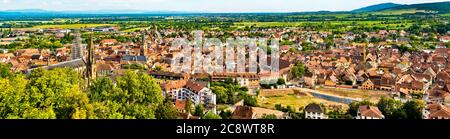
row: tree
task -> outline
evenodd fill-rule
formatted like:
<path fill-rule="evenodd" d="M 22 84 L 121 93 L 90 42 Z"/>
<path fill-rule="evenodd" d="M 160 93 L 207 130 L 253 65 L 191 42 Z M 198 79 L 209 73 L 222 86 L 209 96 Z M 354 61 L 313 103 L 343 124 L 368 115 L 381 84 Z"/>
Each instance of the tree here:
<path fill-rule="evenodd" d="M 267 114 L 269 115 L 265 114 L 260 118 L 263 119 L 277 119 L 277 116 L 274 114 Z"/>
<path fill-rule="evenodd" d="M 172 102 L 168 99 L 166 99 L 162 105 L 161 103 L 155 111 L 155 117 L 158 119 L 179 119 L 180 117 L 180 115 L 176 108 L 174 106 Z"/>
<path fill-rule="evenodd" d="M 42 72 L 34 75 L 40 75 L 42 76 L 33 77 L 33 76 L 29 78 L 30 81 L 27 87 L 27 90 L 31 97 L 30 99 L 35 101 L 30 102 L 32 107 L 37 108 L 32 112 L 52 112 L 46 108 L 53 108 L 53 111 L 58 119 L 67 119 L 71 118 L 78 108 L 78 112 L 84 111 L 89 103 L 89 99 L 86 93 L 82 92 L 79 86 L 84 84 L 82 79 L 80 75 L 75 71 L 71 69 L 63 68 L 65 69 L 56 69 L 48 71 L 35 71 L 37 72 Z"/>
<path fill-rule="evenodd" d="M 281 104 L 275 104 L 275 109 L 281 111 L 283 111 L 284 108 L 283 107 Z"/>
<path fill-rule="evenodd" d="M 253 107 L 257 106 L 257 99 L 255 97 L 248 95 L 247 94 L 244 98 L 244 105 L 249 106 L 253 106 Z"/>
<path fill-rule="evenodd" d="M 357 116 L 357 112 L 359 108 L 359 106 L 365 105 L 374 106 L 374 104 L 367 100 L 362 100 L 364 101 L 358 102 L 355 101 L 350 104 L 349 105 L 348 114 L 350 114 L 352 116 Z"/>
<path fill-rule="evenodd" d="M 230 79 L 230 80 L 223 82 L 212 82 L 210 87 L 213 93 L 215 93 L 217 97 L 217 101 L 218 103 L 233 104 L 237 101 L 245 98 L 245 95 L 247 91 L 248 93 L 248 88 L 246 87 L 240 87 L 237 83 L 233 83 L 233 80 Z"/>
<path fill-rule="evenodd" d="M 110 94 L 115 90 L 114 85 L 111 79 L 104 77 L 100 77 L 94 81 L 90 87 L 90 92 L 89 96 L 92 101 L 103 101 L 107 100 L 112 99 Z"/>
<path fill-rule="evenodd" d="M 217 102 L 220 103 L 227 103 L 228 101 L 228 96 L 227 91 L 229 91 L 222 86 L 214 86 L 212 87 L 211 88 L 213 93 L 216 94 L 217 98 Z"/>
<path fill-rule="evenodd" d="M 160 66 L 156 66 L 155 69 L 155 71 L 161 71 L 162 69 L 162 67 Z"/>
<path fill-rule="evenodd" d="M 214 112 L 209 111 L 211 112 L 206 113 L 202 118 L 203 119 L 222 119 L 221 116 L 218 115 L 213 113 Z"/>
<path fill-rule="evenodd" d="M 111 79 L 107 78 L 97 78 L 90 87 L 89 97 L 94 107 L 90 110 L 94 114 L 93 118 L 110 119 L 152 119 L 156 118 L 155 111 L 157 109 L 162 111 L 158 111 L 158 118 L 172 118 L 174 108 L 167 103 L 163 103 L 163 98 L 161 89 L 157 83 L 148 75 L 131 71 L 126 71 L 123 76 L 117 78 L 117 85 L 113 86 Z"/>
<path fill-rule="evenodd" d="M 222 119 L 230 119 L 232 115 L 232 112 L 229 110 L 225 110 L 227 111 L 223 111 L 218 115 L 220 115 Z"/>
<path fill-rule="evenodd" d="M 12 74 L 10 70 L 11 66 L 12 65 L 4 64 L 0 63 L 0 77 L 2 78 L 6 78 L 12 76 Z"/>
<path fill-rule="evenodd" d="M 330 120 L 331 119 L 351 119 L 352 117 L 351 115 L 347 114 L 346 113 L 339 110 L 333 110 L 327 113 L 327 114 Z"/>
<path fill-rule="evenodd" d="M 159 85 L 154 81 L 152 77 L 143 73 L 138 73 L 128 70 L 127 70 L 121 78 L 120 76 L 117 80 L 117 85 L 120 89 L 124 91 L 125 94 L 129 95 L 128 97 L 128 101 L 142 103 L 152 104 L 156 104 L 157 105 L 162 103 L 163 101 L 162 91 Z"/>
<path fill-rule="evenodd" d="M 192 106 L 193 104 L 191 99 L 187 99 L 185 105 L 185 109 L 186 113 L 191 114 L 192 110 L 193 112 L 193 107 Z"/>
<path fill-rule="evenodd" d="M 295 112 L 294 108 L 290 105 L 286 106 L 286 107 L 285 111 L 291 113 L 295 113 Z"/>
<path fill-rule="evenodd" d="M 204 106 L 202 105 L 204 104 L 198 104 L 195 108 L 194 116 L 196 116 L 203 117 L 205 110 Z"/>
<path fill-rule="evenodd" d="M 285 78 L 280 78 L 277 80 L 277 84 L 280 85 L 285 85 L 286 83 L 284 79 Z"/>
<path fill-rule="evenodd" d="M 0 118 L 7 118 L 44 119 L 69 119 L 86 118 L 92 115 L 88 111 L 91 107 L 87 94 L 81 91 L 80 86 L 84 84 L 79 74 L 75 71 L 71 69 L 56 69 L 49 71 L 39 69 L 32 72 L 27 78 L 20 74 L 15 75 L 8 78 L 4 78 L 0 79 L 0 89 L 2 90 L 0 94 Z"/>
<path fill-rule="evenodd" d="M 424 109 L 425 105 L 423 101 L 419 100 L 412 100 L 405 103 L 402 108 L 404 110 L 407 119 L 421 119 L 423 118 L 422 111 Z"/>
<path fill-rule="evenodd" d="M 303 63 L 299 62 L 297 62 L 292 69 L 292 71 L 291 71 L 294 78 L 301 78 L 306 72 L 307 71 L 306 68 Z"/>
<path fill-rule="evenodd" d="M 388 98 L 382 97 L 378 103 L 377 106 L 382 113 L 384 114 L 387 119 L 396 119 L 398 115 L 394 115 L 399 113 L 397 111 L 401 110 L 402 104 L 400 101 L 392 99 L 393 98 Z"/>
<path fill-rule="evenodd" d="M 21 75 L 17 75 L 10 78 L 0 78 L 0 117 L 1 119 L 10 118 L 16 119 L 25 117 L 23 115 L 23 114 L 27 109 L 31 109 L 31 106 L 29 106 L 30 101 L 26 101 L 29 96 L 26 92 L 26 87 L 28 83 L 28 81 L 25 77 Z M 50 114 L 46 117 L 48 118 L 55 118 L 54 114 Z"/>
<path fill-rule="evenodd" d="M 393 112 L 395 113 L 392 114 L 392 118 L 395 119 L 407 119 L 407 115 L 405 111 L 401 108 L 399 109 Z"/>

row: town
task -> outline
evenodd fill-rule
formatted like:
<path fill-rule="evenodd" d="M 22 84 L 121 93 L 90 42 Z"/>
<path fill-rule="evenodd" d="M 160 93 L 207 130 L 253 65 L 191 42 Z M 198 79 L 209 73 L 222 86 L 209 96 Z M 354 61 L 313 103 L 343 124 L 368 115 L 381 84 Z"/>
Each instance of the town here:
<path fill-rule="evenodd" d="M 131 23 L 118 21 L 101 21 L 103 18 L 69 19 L 50 19 L 52 22 L 24 22 L 0 21 L 0 82 L 1 98 L 0 118 L 125 119 L 333 119 L 450 119 L 450 27 L 448 15 L 437 15 L 433 13 L 395 15 L 400 21 L 386 21 L 380 20 L 389 17 L 384 15 L 365 15 L 374 20 L 361 21 L 354 19 L 361 15 L 347 15 L 342 19 L 327 21 L 327 14 L 319 21 L 274 21 L 268 22 L 238 21 L 232 16 L 201 16 L 188 21 L 178 16 L 154 17 L 156 21 Z M 223 40 L 240 37 L 272 39 L 278 41 L 279 58 L 271 58 L 271 47 L 259 47 L 268 57 L 251 59 L 249 54 L 230 49 L 236 53 L 224 57 L 245 57 L 247 66 L 241 70 L 235 69 L 218 72 L 179 72 L 179 68 L 172 67 L 180 58 L 193 57 L 203 57 L 214 51 L 206 48 L 199 53 L 185 56 L 181 47 L 172 47 L 173 40 L 180 39 L 194 40 L 194 30 L 204 30 L 203 37 Z M 270 72 L 259 67 L 252 71 L 248 65 L 253 61 L 259 61 L 266 58 L 268 65 L 278 62 L 278 70 Z M 234 63 L 213 63 L 224 68 Z M 255 18 L 255 16 L 238 15 L 244 18 Z M 135 16 L 128 20 L 141 19 Z"/>

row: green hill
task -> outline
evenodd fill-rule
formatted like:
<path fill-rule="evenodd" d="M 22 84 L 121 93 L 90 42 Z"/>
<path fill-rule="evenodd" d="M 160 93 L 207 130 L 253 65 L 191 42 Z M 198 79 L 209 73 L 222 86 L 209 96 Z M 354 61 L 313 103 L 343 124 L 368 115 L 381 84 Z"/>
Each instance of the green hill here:
<path fill-rule="evenodd" d="M 381 3 L 383 4 L 378 4 L 369 6 L 354 10 L 351 12 L 369 12 L 376 11 L 380 10 L 394 7 L 401 6 L 400 4 L 390 3 Z"/>
<path fill-rule="evenodd" d="M 387 8 L 378 10 L 378 12 L 395 11 L 406 11 L 415 10 L 419 12 L 431 12 L 446 13 L 450 13 L 450 2 L 436 2 L 434 3 L 425 3 L 419 4 L 403 5 Z"/>

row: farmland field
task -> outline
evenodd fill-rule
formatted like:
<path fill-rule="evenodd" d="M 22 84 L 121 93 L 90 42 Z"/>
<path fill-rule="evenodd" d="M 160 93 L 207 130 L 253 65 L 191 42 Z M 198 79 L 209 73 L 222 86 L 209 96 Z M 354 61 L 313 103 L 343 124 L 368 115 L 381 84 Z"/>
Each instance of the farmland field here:
<path fill-rule="evenodd" d="M 56 28 L 68 29 L 73 28 L 88 28 L 104 26 L 117 26 L 114 24 L 65 24 L 61 25 L 44 25 L 34 26 L 33 28 L 41 29 Z"/>
<path fill-rule="evenodd" d="M 326 27 L 331 29 L 336 28 L 340 28 L 344 27 L 348 28 L 360 26 L 371 27 L 385 27 L 389 29 L 398 29 L 396 28 L 403 29 L 409 27 L 412 25 L 412 21 L 404 20 L 405 21 L 397 22 L 375 21 L 356 21 L 358 22 L 352 21 L 327 21 L 299 22 L 240 22 L 234 23 L 234 27 L 238 28 L 242 28 L 251 26 L 256 27 L 294 27 L 313 26 L 317 26 Z M 325 29 L 327 28 L 323 28 L 321 29 Z"/>
<path fill-rule="evenodd" d="M 419 12 L 427 12 L 424 10 L 409 9 L 405 9 L 403 10 L 388 10 L 379 12 L 375 12 L 374 14 L 385 15 L 394 15 L 409 14 L 413 14 Z"/>

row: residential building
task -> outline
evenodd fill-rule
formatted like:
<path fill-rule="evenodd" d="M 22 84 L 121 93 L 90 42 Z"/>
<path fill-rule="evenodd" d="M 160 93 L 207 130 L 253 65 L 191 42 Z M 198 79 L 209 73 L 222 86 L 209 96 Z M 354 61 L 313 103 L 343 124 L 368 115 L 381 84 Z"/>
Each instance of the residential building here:
<path fill-rule="evenodd" d="M 304 112 L 305 110 L 305 119 L 328 119 L 328 118 L 325 112 L 324 108 L 322 108 L 319 104 L 313 103 L 310 104 L 306 106 Z"/>
<path fill-rule="evenodd" d="M 450 119 L 450 108 L 444 105 L 436 103 L 432 103 L 434 104 L 428 104 L 426 107 L 424 115 L 424 119 Z"/>
<path fill-rule="evenodd" d="M 285 117 L 285 115 L 283 112 L 275 110 L 268 109 L 256 107 L 244 106 L 236 106 L 236 107 L 232 114 L 231 119 L 260 119 L 265 115 L 274 115 L 278 118 L 276 119 L 281 119 Z"/>
<path fill-rule="evenodd" d="M 385 118 L 381 111 L 378 108 L 378 107 L 366 105 L 362 105 L 364 106 L 359 106 L 357 113 L 356 119 L 383 119 Z"/>
<path fill-rule="evenodd" d="M 211 105 L 216 105 L 216 96 L 207 86 L 207 85 L 197 82 L 189 80 L 178 80 L 174 81 L 169 81 L 165 83 L 161 84 L 163 94 L 165 97 L 169 97 L 173 99 L 174 100 L 185 100 L 189 99 L 196 105 L 200 104 Z"/>

